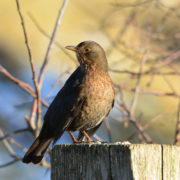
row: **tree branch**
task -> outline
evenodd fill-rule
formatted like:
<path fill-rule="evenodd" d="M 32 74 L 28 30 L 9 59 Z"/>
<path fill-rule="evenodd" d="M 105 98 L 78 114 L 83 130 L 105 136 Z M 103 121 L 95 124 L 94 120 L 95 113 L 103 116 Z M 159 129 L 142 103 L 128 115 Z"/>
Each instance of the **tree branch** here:
<path fill-rule="evenodd" d="M 40 93 L 40 89 L 38 84 L 36 71 L 34 63 L 32 56 L 31 51 L 29 44 L 26 28 L 24 21 L 24 19 L 20 8 L 19 1 L 20 0 L 16 0 L 17 9 L 18 11 L 21 22 L 22 27 L 24 35 L 25 40 L 25 44 L 28 52 L 29 60 L 31 67 L 33 78 L 33 80 L 36 92 L 37 98 L 36 96 L 37 101 L 36 101 L 37 103 L 38 121 L 42 120 L 41 119 L 41 108 Z M 34 124 L 32 121 L 32 127 L 34 126 L 33 123 Z M 33 120 L 32 118 L 31 120 Z"/>

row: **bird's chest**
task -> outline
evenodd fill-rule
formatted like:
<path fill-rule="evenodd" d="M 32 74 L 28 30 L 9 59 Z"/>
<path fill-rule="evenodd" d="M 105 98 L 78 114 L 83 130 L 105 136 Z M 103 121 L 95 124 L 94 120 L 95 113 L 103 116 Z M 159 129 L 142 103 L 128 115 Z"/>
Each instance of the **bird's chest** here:
<path fill-rule="evenodd" d="M 76 121 L 80 120 L 84 122 L 84 127 L 88 128 L 89 127 L 98 125 L 107 115 L 111 108 L 114 97 L 114 92 L 110 78 L 107 74 L 103 73 L 94 73 L 90 74 L 87 74 L 87 76 L 85 76 L 81 94 L 84 94 L 85 98 L 79 118 Z"/>
<path fill-rule="evenodd" d="M 90 73 L 85 76 L 82 90 L 84 95 L 85 95 L 86 99 L 86 103 L 91 107 L 92 105 L 94 108 L 97 101 L 97 105 L 100 105 L 106 102 L 109 102 L 107 101 L 113 97 L 111 97 L 113 93 L 112 83 L 108 75 L 104 73 L 98 72 L 100 73 Z"/>
<path fill-rule="evenodd" d="M 112 104 L 114 99 L 114 91 L 113 87 L 112 82 L 107 72 L 101 71 L 96 70 L 98 69 L 90 69 L 90 70 L 86 72 L 81 83 L 79 88 L 80 92 L 79 97 L 81 97 L 81 102 L 77 112 L 76 113 L 70 126 L 69 125 L 69 130 L 73 131 L 82 130 L 88 130 L 93 128 L 99 125 L 105 118 L 108 114 L 111 108 L 112 108 Z M 79 102 L 76 107 L 77 108 Z"/>

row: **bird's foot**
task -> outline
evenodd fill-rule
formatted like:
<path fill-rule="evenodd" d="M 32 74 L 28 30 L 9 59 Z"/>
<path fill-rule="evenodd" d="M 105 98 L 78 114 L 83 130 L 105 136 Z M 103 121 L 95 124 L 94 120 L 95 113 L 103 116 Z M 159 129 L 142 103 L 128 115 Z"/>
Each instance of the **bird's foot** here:
<path fill-rule="evenodd" d="M 84 129 L 82 132 L 87 139 L 87 140 L 90 144 L 90 142 L 96 142 L 92 140 L 86 132 Z"/>
<path fill-rule="evenodd" d="M 79 143 L 79 142 L 75 137 L 71 131 L 68 131 L 68 132 L 71 137 L 73 141 L 73 143 Z"/>

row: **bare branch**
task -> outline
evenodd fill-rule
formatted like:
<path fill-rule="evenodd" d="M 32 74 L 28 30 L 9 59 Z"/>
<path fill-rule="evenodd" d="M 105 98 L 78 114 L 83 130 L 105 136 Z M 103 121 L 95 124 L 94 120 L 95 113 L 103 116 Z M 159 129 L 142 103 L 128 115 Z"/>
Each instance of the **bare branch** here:
<path fill-rule="evenodd" d="M 20 129 L 12 132 L 1 137 L 0 136 L 0 141 L 8 138 L 12 136 L 20 133 L 25 133 L 23 132 L 29 131 L 29 128 L 23 128 L 25 129 Z"/>
<path fill-rule="evenodd" d="M 27 148 L 25 148 L 25 147 L 21 145 L 13 139 L 11 138 L 9 138 L 7 139 L 9 143 L 16 147 L 20 149 L 24 152 L 28 151 L 27 150 Z"/>
<path fill-rule="evenodd" d="M 51 36 L 51 38 L 49 42 L 48 46 L 44 60 L 44 61 L 40 70 L 40 74 L 38 80 L 39 85 L 39 89 L 41 89 L 45 73 L 49 58 L 51 51 L 52 46 L 56 36 L 57 32 L 58 29 L 62 19 L 62 17 L 64 13 L 65 8 L 68 2 L 68 0 L 64 0 L 61 8 L 60 8 L 58 16 L 56 22 L 53 32 Z M 37 123 L 36 136 L 38 135 L 41 127 L 41 119 L 39 118 L 37 118 Z M 36 107 L 36 101 L 35 99 L 34 104 L 32 111 L 32 116 L 35 116 L 33 115 L 37 107 L 39 110 L 40 106 Z M 37 103 L 39 102 L 37 98 Z"/>
<path fill-rule="evenodd" d="M 11 74 L 1 65 L 0 66 L 0 72 L 3 74 L 16 84 L 20 87 L 26 92 L 32 96 L 34 96 L 34 94 L 32 92 L 34 91 L 32 87 L 28 84 L 16 78 Z"/>
<path fill-rule="evenodd" d="M 41 33 L 46 37 L 50 39 L 51 37 L 39 24 L 32 14 L 29 12 L 28 13 L 28 14 L 30 18 L 34 24 L 40 32 Z M 76 59 L 69 53 L 69 51 L 64 48 L 58 41 L 54 40 L 54 44 L 60 49 L 64 52 L 64 54 L 72 60 L 75 64 L 76 65 L 78 65 L 78 63 Z"/>
<path fill-rule="evenodd" d="M 36 98 L 36 95 L 32 87 L 28 84 L 18 79 L 11 74 L 1 65 L 0 66 L 0 72 L 6 76 L 10 80 L 14 83 L 16 84 L 23 90 L 33 97 Z M 49 106 L 45 101 L 41 99 L 41 103 L 42 103 L 44 107 L 48 107 Z"/>
<path fill-rule="evenodd" d="M 153 142 L 151 138 L 150 138 L 148 134 L 143 131 L 143 127 L 139 124 L 133 114 L 130 112 L 125 103 L 123 93 L 121 88 L 120 86 L 121 100 L 121 106 L 124 110 L 125 111 L 126 111 L 129 121 L 133 124 L 138 131 L 139 135 L 143 137 L 144 138 L 146 142 L 151 143 Z"/>
<path fill-rule="evenodd" d="M 20 158 L 16 157 L 15 159 L 7 163 L 0 165 L 0 168 L 2 168 L 12 165 L 17 162 L 22 160 L 22 158 Z"/>
<path fill-rule="evenodd" d="M 23 16 L 20 8 L 19 1 L 20 0 L 16 0 L 17 8 L 20 18 L 23 31 L 25 40 L 25 45 L 26 45 L 29 57 L 29 61 L 30 63 L 33 76 L 33 81 L 35 86 L 37 98 L 37 108 L 38 116 L 38 120 L 41 120 L 41 108 L 40 93 L 40 89 L 38 84 L 36 71 L 32 56 L 31 51 L 29 44 L 28 38 L 27 35 L 26 27 L 25 25 Z"/>
<path fill-rule="evenodd" d="M 105 125 L 107 130 L 109 141 L 112 142 L 111 130 L 110 125 L 108 119 L 105 119 Z"/>
<path fill-rule="evenodd" d="M 8 166 L 12 165 L 17 162 L 22 160 L 22 158 L 20 157 L 15 157 L 17 158 L 13 158 L 15 159 L 7 163 L 0 165 L 0 168 L 8 167 Z M 43 157 L 43 161 L 42 159 L 41 163 L 37 164 L 37 166 L 42 166 L 46 168 L 51 168 L 51 165 L 47 162 L 46 161 Z"/>
<path fill-rule="evenodd" d="M 53 91 L 58 85 L 62 79 L 65 74 L 68 73 L 69 73 L 70 69 L 68 69 L 63 73 L 61 73 L 59 77 L 57 79 L 55 83 L 53 84 L 51 89 L 44 98 L 44 100 L 47 100 L 50 96 Z"/>
<path fill-rule="evenodd" d="M 166 58 L 161 60 L 161 62 L 158 66 L 157 64 L 157 67 L 154 68 L 159 68 L 165 66 L 166 66 L 171 63 L 175 60 L 180 57 L 180 51 L 175 51 L 177 52 L 174 52 L 171 54 Z"/>
<path fill-rule="evenodd" d="M 157 115 L 148 122 L 143 126 L 143 131 L 144 131 L 149 128 L 150 125 L 153 125 L 151 124 L 160 118 L 162 118 L 163 117 L 165 113 L 161 113 Z M 137 132 L 133 133 L 126 139 L 128 140 L 135 136 L 137 133 L 135 133 Z M 140 136 L 139 138 L 142 140 L 142 139 Z"/>
<path fill-rule="evenodd" d="M 123 8 L 127 8 L 141 6 L 145 4 L 150 3 L 155 0 L 145 0 L 141 2 L 138 1 L 134 3 L 125 3 L 127 4 L 123 3 L 113 3 L 114 6 L 122 7 Z"/>
<path fill-rule="evenodd" d="M 180 99 L 179 101 L 177 113 L 177 122 L 175 136 L 175 143 L 176 145 L 180 145 Z"/>
<path fill-rule="evenodd" d="M 172 91 L 172 93 L 176 93 L 176 91 L 171 83 L 166 76 L 166 74 L 165 76 L 163 72 L 162 75 L 162 76 L 164 80 Z"/>
<path fill-rule="evenodd" d="M 9 143 L 6 139 L 3 139 L 2 142 L 5 147 L 10 155 L 10 156 L 15 157 L 16 157 L 16 154 Z M 4 134 L 1 128 L 0 129 L 0 136 L 4 136 Z"/>
<path fill-rule="evenodd" d="M 127 74 L 134 76 L 138 76 L 139 74 L 139 72 L 135 72 L 126 70 L 121 70 L 111 69 L 110 67 L 109 71 L 116 73 Z M 162 75 L 162 72 L 158 71 L 149 70 L 151 71 L 146 71 L 141 73 L 141 75 L 144 75 L 142 76 L 147 75 Z M 170 72 L 163 72 L 164 75 L 180 75 L 180 72 L 177 72 L 174 71 Z"/>
<path fill-rule="evenodd" d="M 152 119 L 143 126 L 143 130 L 145 131 L 148 127 L 149 129 L 149 127 L 152 123 L 156 121 L 160 118 L 162 118 L 165 114 L 165 112 L 161 113 L 152 118 Z"/>
<path fill-rule="evenodd" d="M 130 109 L 128 109 L 132 112 L 130 113 L 134 113 L 134 111 L 138 97 L 140 90 L 140 86 L 141 74 L 143 70 L 143 68 L 145 64 L 146 60 L 145 56 L 146 52 L 145 51 L 144 57 L 143 57 L 139 71 L 139 76 L 138 74 L 136 85 L 134 97 L 131 103 Z"/>
<path fill-rule="evenodd" d="M 43 81 L 45 72 L 49 58 L 51 51 L 52 46 L 56 36 L 57 32 L 63 16 L 66 6 L 68 2 L 68 0 L 64 0 L 62 6 L 59 11 L 58 18 L 57 16 L 56 24 L 52 33 L 51 38 L 49 42 L 48 46 L 44 60 L 43 64 L 40 71 L 40 75 L 38 80 L 40 88 L 41 88 Z"/>
<path fill-rule="evenodd" d="M 163 97 L 168 96 L 166 97 L 180 98 L 180 95 L 175 93 L 165 92 L 164 93 L 153 91 L 146 91 L 142 90 L 138 93 L 141 94 L 152 95 L 160 97 Z M 121 89 L 123 89 L 129 92 L 135 92 L 135 89 L 133 88 L 131 89 L 125 86 L 121 86 Z M 115 84 L 115 87 L 119 89 L 120 87 L 120 85 Z"/>

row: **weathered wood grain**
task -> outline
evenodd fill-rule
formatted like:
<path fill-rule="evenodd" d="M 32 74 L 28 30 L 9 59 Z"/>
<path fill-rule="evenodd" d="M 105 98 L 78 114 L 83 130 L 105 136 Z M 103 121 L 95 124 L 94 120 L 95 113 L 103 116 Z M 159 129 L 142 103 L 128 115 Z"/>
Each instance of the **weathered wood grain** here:
<path fill-rule="evenodd" d="M 155 145 L 135 144 L 130 145 L 114 144 L 74 144 L 70 145 L 58 145 L 53 148 L 51 158 L 52 169 L 51 172 L 51 179 L 54 180 L 180 180 L 180 146 Z"/>
<path fill-rule="evenodd" d="M 82 180 L 87 179 L 91 180 L 102 179 L 106 180 L 110 179 L 110 175 L 109 152 L 109 146 L 95 145 L 86 144 L 82 145 L 64 145 L 56 146 L 53 148 L 52 155 L 52 172 L 51 176 L 53 180 Z"/>
<path fill-rule="evenodd" d="M 138 145 L 139 144 L 135 145 L 126 146 L 118 145 L 111 145 L 110 151 L 111 153 L 111 159 L 112 175 L 112 179 L 117 180 L 115 179 L 130 180 L 134 179 L 139 180 L 160 180 L 162 179 L 161 172 L 161 146 L 159 145 L 142 145 L 144 144 Z"/>
<path fill-rule="evenodd" d="M 162 165 L 163 167 L 163 180 L 180 180 L 180 146 L 173 146 L 167 145 L 163 145 L 162 153 L 163 153 Z"/>

